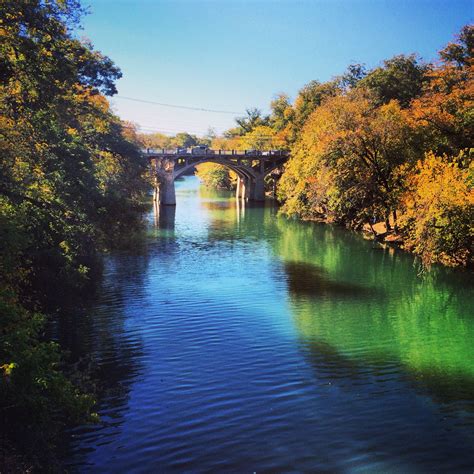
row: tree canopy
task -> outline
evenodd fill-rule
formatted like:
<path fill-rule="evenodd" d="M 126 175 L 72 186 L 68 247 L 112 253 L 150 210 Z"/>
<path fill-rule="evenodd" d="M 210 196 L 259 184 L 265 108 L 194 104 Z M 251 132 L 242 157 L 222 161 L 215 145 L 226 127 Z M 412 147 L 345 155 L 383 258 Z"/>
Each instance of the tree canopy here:
<path fill-rule="evenodd" d="M 83 12 L 78 2 L 71 0 L 51 1 L 3 0 L 0 11 L 0 155 L 0 328 L 0 408 L 2 412 L 1 438 L 32 458 L 49 458 L 53 439 L 66 419 L 92 419 L 92 398 L 84 394 L 58 370 L 61 356 L 56 344 L 41 339 L 44 317 L 39 313 L 53 307 L 65 294 L 79 292 L 90 285 L 99 268 L 99 251 L 117 243 L 119 236 L 141 224 L 142 195 L 146 191 L 145 163 L 134 141 L 136 134 L 130 124 L 124 124 L 111 112 L 106 96 L 116 93 L 115 82 L 122 74 L 111 60 L 94 49 L 90 43 L 78 40 L 73 33 Z"/>
<path fill-rule="evenodd" d="M 370 71 L 359 65 L 352 66 L 346 73 L 326 83 L 311 82 L 301 90 L 293 104 L 279 100 L 269 121 L 291 149 L 291 155 L 279 184 L 278 195 L 283 204 L 283 212 L 311 219 L 319 218 L 373 230 L 373 223 L 383 222 L 386 234 L 420 256 L 425 267 L 437 261 L 452 266 L 473 264 L 473 197 L 472 140 L 474 129 L 472 117 L 474 91 L 473 72 L 473 26 L 467 25 L 461 31 L 456 42 L 450 43 L 441 51 L 438 63 L 426 64 L 414 55 L 400 55 L 384 61 L 383 65 Z M 282 108 L 286 119 L 282 131 Z"/>

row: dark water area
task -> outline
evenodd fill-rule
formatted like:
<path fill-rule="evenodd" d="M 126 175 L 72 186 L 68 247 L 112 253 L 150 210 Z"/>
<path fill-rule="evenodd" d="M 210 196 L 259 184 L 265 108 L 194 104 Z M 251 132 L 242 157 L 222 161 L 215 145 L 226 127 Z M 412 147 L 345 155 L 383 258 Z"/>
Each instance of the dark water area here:
<path fill-rule="evenodd" d="M 411 255 L 381 248 L 346 230 L 320 224 L 305 223 L 278 217 L 273 206 L 242 206 L 230 193 L 208 191 L 193 176 L 177 183 L 177 206 L 158 215 L 150 211 L 147 235 L 140 246 L 106 256 L 104 275 L 96 302 L 63 320 L 56 330 L 58 338 L 77 360 L 96 366 L 103 391 L 98 408 L 102 423 L 73 429 L 64 462 L 70 472 L 250 472 L 312 472 L 375 473 L 470 472 L 474 470 L 474 290 L 473 274 L 440 268 L 421 277 Z"/>

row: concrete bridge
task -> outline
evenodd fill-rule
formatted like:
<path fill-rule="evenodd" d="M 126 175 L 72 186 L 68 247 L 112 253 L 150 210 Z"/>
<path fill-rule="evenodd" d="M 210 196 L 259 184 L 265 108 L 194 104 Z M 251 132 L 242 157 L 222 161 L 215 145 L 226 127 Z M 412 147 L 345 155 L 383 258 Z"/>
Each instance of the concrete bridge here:
<path fill-rule="evenodd" d="M 265 200 L 265 191 L 264 180 L 266 176 L 284 164 L 288 158 L 288 152 L 278 150 L 266 151 L 248 150 L 244 151 L 230 150 L 213 150 L 202 147 L 197 147 L 190 149 L 159 150 L 147 149 L 143 151 L 149 160 L 154 180 L 154 201 L 164 205 L 176 205 L 175 189 L 174 180 L 178 178 L 197 165 L 208 162 L 222 165 L 237 173 L 237 182 L 236 197 L 247 200 L 260 201 Z"/>

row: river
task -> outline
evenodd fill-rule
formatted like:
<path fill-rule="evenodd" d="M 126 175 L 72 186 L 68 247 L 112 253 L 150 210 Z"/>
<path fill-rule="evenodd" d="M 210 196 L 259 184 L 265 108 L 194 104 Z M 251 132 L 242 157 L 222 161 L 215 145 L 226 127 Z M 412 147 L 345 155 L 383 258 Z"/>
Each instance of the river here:
<path fill-rule="evenodd" d="M 158 217 L 151 211 L 146 239 L 137 243 L 133 250 L 113 253 L 105 258 L 105 271 L 97 299 L 61 324 L 57 337 L 84 365 L 93 364 L 103 389 L 98 408 L 102 423 L 75 428 L 70 434 L 66 459 L 67 468 L 77 472 L 322 472 L 363 473 L 473 472 L 474 466 L 474 289 L 472 274 L 435 267 L 428 275 L 420 275 L 412 255 L 378 247 L 353 232 L 323 224 L 306 223 L 279 217 L 273 205 L 243 207 L 230 193 L 205 190 L 193 176 L 177 183 L 177 208 L 169 208 Z"/>

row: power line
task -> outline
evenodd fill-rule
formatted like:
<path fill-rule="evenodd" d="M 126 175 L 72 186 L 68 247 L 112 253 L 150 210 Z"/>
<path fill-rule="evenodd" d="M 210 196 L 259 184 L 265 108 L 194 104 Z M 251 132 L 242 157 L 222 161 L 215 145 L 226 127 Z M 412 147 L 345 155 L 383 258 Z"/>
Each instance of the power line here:
<path fill-rule="evenodd" d="M 156 133 L 172 133 L 176 134 L 179 133 L 204 134 L 207 132 L 203 130 L 191 130 L 189 129 L 185 130 L 175 129 L 159 128 L 155 128 L 144 126 L 138 126 L 138 129 L 133 126 L 123 125 L 123 128 L 137 130 L 138 132 L 142 131 L 146 134 L 155 132 Z M 279 141 L 284 141 L 282 138 L 270 135 L 260 135 L 254 135 L 250 138 L 259 139 Z M 231 137 L 217 136 L 216 138 L 227 140 L 245 140 L 249 138 L 245 136 L 235 136 Z"/>
<path fill-rule="evenodd" d="M 188 128 L 184 126 L 186 128 L 165 128 L 157 126 L 141 124 L 136 124 L 137 128 L 144 131 L 155 131 L 160 132 L 162 131 L 178 133 L 204 133 L 204 134 L 208 133 L 209 129 L 199 128 L 198 127 L 194 128 Z M 224 133 L 228 128 L 224 126 L 220 126 L 219 128 L 215 127 L 210 127 L 214 131 L 218 133 Z"/>
<path fill-rule="evenodd" d="M 176 128 L 185 127 L 191 127 L 195 129 L 199 129 L 200 128 L 204 129 L 215 128 L 221 128 L 225 130 L 229 129 L 229 123 L 224 124 L 220 123 L 213 123 L 213 125 L 202 125 L 196 120 L 191 121 L 183 120 L 173 120 L 168 118 L 168 116 L 165 120 L 161 114 L 158 121 L 160 123 L 150 124 L 151 123 L 134 122 L 145 128 L 158 128 L 162 126 L 166 127 L 171 126 Z M 134 120 L 129 120 L 132 122 Z"/>
<path fill-rule="evenodd" d="M 229 137 L 219 136 L 215 137 L 216 139 L 227 140 L 231 141 L 234 140 L 248 140 L 249 138 L 263 140 L 271 140 L 277 142 L 286 142 L 282 138 L 269 135 L 256 135 L 249 137 L 243 136 L 239 136 Z M 201 132 L 186 130 L 157 129 L 145 129 L 141 127 L 137 130 L 140 134 L 140 129 L 146 134 L 153 132 L 165 134 L 168 133 L 185 133 L 198 134 L 203 132 Z M 135 127 L 129 126 L 123 126 L 123 128 L 135 130 Z"/>
<path fill-rule="evenodd" d="M 174 108 L 206 112 L 216 113 L 238 115 L 244 115 L 246 112 L 241 112 L 221 110 L 212 109 L 196 107 L 180 105 L 173 104 L 163 103 L 147 100 L 139 99 L 123 96 L 118 95 L 114 97 L 117 98 L 137 102 L 150 104 L 167 107 Z"/>
<path fill-rule="evenodd" d="M 137 132 L 146 134 L 151 133 L 160 133 L 165 135 L 170 133 L 172 134 L 185 133 L 197 135 L 202 135 L 202 136 L 207 134 L 207 130 L 187 129 L 174 129 L 160 128 L 156 128 L 142 127 L 140 126 L 136 128 Z M 133 127 L 124 127 L 127 128 L 135 128 Z M 224 132 L 216 132 L 221 134 Z"/>

